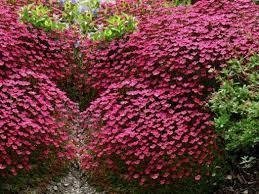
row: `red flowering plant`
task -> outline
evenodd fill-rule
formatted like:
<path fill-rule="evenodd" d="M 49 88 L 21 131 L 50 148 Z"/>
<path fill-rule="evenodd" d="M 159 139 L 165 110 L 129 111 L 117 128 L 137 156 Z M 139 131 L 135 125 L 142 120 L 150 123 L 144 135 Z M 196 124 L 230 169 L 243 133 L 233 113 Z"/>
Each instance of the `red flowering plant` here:
<path fill-rule="evenodd" d="M 81 102 L 88 101 L 82 97 L 89 93 L 89 88 L 85 81 L 87 75 L 84 69 L 80 65 L 80 58 L 79 54 L 80 45 L 78 40 L 79 38 L 78 34 L 68 29 L 63 32 L 55 31 L 46 32 L 42 29 L 36 28 L 30 24 L 25 22 L 19 21 L 18 13 L 20 13 L 21 6 L 18 1 L 17 4 L 13 5 L 2 3 L 0 13 L 0 32 L 1 36 L 0 43 L 0 76 L 3 77 L 13 73 L 13 70 L 25 67 L 34 71 L 45 74 L 63 90 L 67 93 L 72 100 Z"/>
<path fill-rule="evenodd" d="M 88 69 L 89 79 L 90 84 L 103 91 L 112 83 L 120 82 L 128 77 L 146 78 L 145 81 L 149 81 L 152 86 L 157 86 L 159 82 L 163 84 L 171 85 L 172 82 L 178 82 L 187 79 L 191 82 L 199 82 L 204 85 L 203 79 L 209 80 L 215 76 L 213 72 L 214 68 L 218 69 L 226 65 L 226 61 L 237 56 L 241 56 L 250 55 L 258 49 L 258 28 L 256 24 L 256 16 L 252 13 L 258 10 L 256 5 L 249 1 L 241 2 L 201 1 L 191 6 L 160 9 L 154 16 L 143 22 L 139 22 L 138 27 L 138 31 L 123 39 L 114 41 L 109 44 L 102 44 L 85 47 L 84 56 L 85 54 L 84 68 Z M 236 10 L 233 14 L 227 10 Z"/>
<path fill-rule="evenodd" d="M 115 0 L 117 1 L 108 2 L 110 1 L 105 2 L 105 1 L 101 4 L 101 8 L 99 14 L 100 12 L 98 19 L 102 20 L 100 19 L 104 18 L 101 16 L 113 15 L 114 13 L 118 14 L 125 13 L 132 15 L 139 18 L 143 18 L 144 16 L 149 15 L 154 11 L 154 8 L 162 7 L 163 5 L 166 1 L 164 0 L 146 0 L 142 1 L 136 0 Z"/>
<path fill-rule="evenodd" d="M 95 44 L 89 47 L 84 51 L 85 59 L 84 63 L 89 75 L 88 82 L 99 90 L 100 97 L 93 101 L 90 106 L 82 115 L 84 122 L 83 127 L 88 134 L 86 139 L 87 145 L 82 152 L 82 167 L 96 172 L 104 168 L 108 168 L 118 175 L 127 180 L 136 180 L 141 184 L 147 185 L 158 184 L 169 184 L 190 177 L 199 180 L 205 167 L 205 172 L 209 169 L 218 150 L 216 144 L 216 137 L 211 120 L 212 116 L 205 106 L 208 96 L 214 88 L 215 76 L 229 59 L 239 56 L 251 55 L 258 51 L 259 29 L 255 13 L 259 8 L 252 2 L 247 0 L 237 1 L 211 0 L 207 1 L 200 1 L 193 5 L 185 7 L 167 8 L 160 7 L 148 16 L 148 20 L 139 21 L 137 32 L 105 45 Z"/>
<path fill-rule="evenodd" d="M 154 182 L 162 184 L 168 184 L 175 180 L 188 177 L 192 177 L 199 180 L 202 172 L 201 167 L 212 163 L 214 156 L 212 150 L 217 150 L 215 143 L 216 136 L 213 131 L 212 122 L 210 122 L 211 115 L 201 108 L 199 100 L 195 96 L 187 97 L 188 89 L 180 88 L 176 88 L 172 90 L 168 88 L 160 88 L 154 89 L 147 86 L 140 80 L 128 80 L 118 84 L 113 84 L 96 100 L 91 105 L 83 115 L 85 119 L 86 128 L 90 130 L 91 136 L 89 143 L 85 148 L 86 154 L 83 156 L 82 163 L 83 168 L 94 170 L 91 168 L 103 166 L 116 172 L 121 174 L 127 180 L 137 180 L 141 184 L 153 184 Z M 119 167 L 119 163 L 124 165 Z"/>
<path fill-rule="evenodd" d="M 75 130 L 73 123 L 76 119 L 78 108 L 76 104 L 71 102 L 62 91 L 59 90 L 54 83 L 50 81 L 46 75 L 23 69 L 19 69 L 7 78 L 1 80 L 0 85 L 0 151 L 1 155 L 0 160 L 0 175 L 6 175 L 11 172 L 15 176 L 19 170 L 24 169 L 29 170 L 31 157 L 35 153 L 39 154 L 39 159 L 46 160 L 49 156 L 53 154 L 57 157 L 72 159 L 74 156 L 74 149 L 73 140 L 69 137 L 70 131 Z"/>
<path fill-rule="evenodd" d="M 44 161 L 51 157 L 59 157 L 69 159 L 73 158 L 75 153 L 74 140 L 70 135 L 72 131 L 76 132 L 74 123 L 76 122 L 78 114 L 78 106 L 66 97 L 64 92 L 57 88 L 57 83 L 67 79 L 72 72 L 73 68 L 73 40 L 68 32 L 65 37 L 62 33 L 47 33 L 41 30 L 19 23 L 18 13 L 19 5 L 11 5 L 1 0 L 0 5 L 0 100 L 0 176 L 4 176 L 10 174 L 16 175 L 19 171 L 25 170 L 29 170 L 32 163 L 32 159 L 38 161 Z"/>
<path fill-rule="evenodd" d="M 42 30 L 34 28 L 29 25 L 25 25 L 19 22 L 18 9 L 6 4 L 1 4 L 0 21 L 0 29 L 1 37 L 0 41 L 1 47 L 0 46 L 1 68 L 1 76 L 12 74 L 12 70 L 17 68 L 26 67 L 34 71 L 47 74 L 50 79 L 56 81 L 60 80 L 67 76 L 70 72 L 74 63 L 73 60 L 73 50 L 74 38 L 71 32 L 67 32 L 64 34 L 58 32 L 46 33 Z"/>

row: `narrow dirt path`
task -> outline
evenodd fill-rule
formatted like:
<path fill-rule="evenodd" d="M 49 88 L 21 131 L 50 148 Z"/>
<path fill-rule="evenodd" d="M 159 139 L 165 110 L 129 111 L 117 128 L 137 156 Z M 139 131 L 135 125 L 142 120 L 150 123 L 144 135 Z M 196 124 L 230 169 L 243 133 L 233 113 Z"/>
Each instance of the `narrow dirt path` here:
<path fill-rule="evenodd" d="M 46 193 L 44 194 L 103 194 L 106 192 L 97 192 L 95 188 L 94 188 L 88 184 L 83 173 L 82 173 L 77 165 L 73 165 L 75 166 L 72 166 L 67 175 L 64 177 L 58 182 L 51 182 L 47 188 Z"/>

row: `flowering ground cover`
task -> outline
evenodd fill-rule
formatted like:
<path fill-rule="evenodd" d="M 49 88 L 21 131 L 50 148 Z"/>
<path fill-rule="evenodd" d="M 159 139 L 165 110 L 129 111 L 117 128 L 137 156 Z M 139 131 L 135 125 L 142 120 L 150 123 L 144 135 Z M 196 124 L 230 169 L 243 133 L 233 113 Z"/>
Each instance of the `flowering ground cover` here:
<path fill-rule="evenodd" d="M 77 162 L 81 170 L 89 175 L 90 181 L 108 192 L 131 193 L 213 193 L 229 171 L 228 161 L 235 161 L 243 169 L 253 169 L 258 142 L 258 74 L 259 28 L 257 20 L 258 5 L 250 0 L 225 1 L 221 0 L 179 1 L 150 1 L 128 0 L 108 1 L 90 0 L 38 1 L 0 0 L 0 156 L 0 187 L 5 184 L 17 184 L 17 180 L 28 175 L 21 184 L 26 185 L 31 176 L 44 166 L 51 171 L 64 161 L 61 169 L 55 171 L 62 172 L 64 166 Z M 249 186 L 250 192 L 255 188 Z M 250 179 L 256 177 L 251 174 Z"/>

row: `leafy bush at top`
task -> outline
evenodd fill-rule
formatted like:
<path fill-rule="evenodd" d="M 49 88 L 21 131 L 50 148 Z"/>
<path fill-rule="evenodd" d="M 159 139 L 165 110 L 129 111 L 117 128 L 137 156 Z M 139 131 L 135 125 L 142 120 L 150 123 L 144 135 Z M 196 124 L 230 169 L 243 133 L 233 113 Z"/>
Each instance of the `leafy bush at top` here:
<path fill-rule="evenodd" d="M 199 181 L 204 175 L 209 174 L 210 168 L 218 151 L 216 144 L 216 136 L 213 129 L 212 116 L 205 106 L 209 95 L 213 90 L 215 78 L 220 68 L 226 66 L 226 61 L 234 57 L 251 55 L 258 51 L 259 28 L 255 13 L 259 9 L 250 1 L 238 1 L 210 0 L 208 1 L 200 1 L 191 6 L 182 6 L 174 8 L 157 8 L 143 20 L 139 20 L 138 31 L 120 40 L 113 41 L 108 44 L 90 44 L 83 52 L 85 56 L 84 65 L 89 75 L 89 84 L 95 86 L 99 91 L 100 95 L 82 115 L 84 119 L 84 127 L 89 134 L 86 139 L 87 145 L 82 153 L 82 165 L 85 169 L 92 170 L 97 173 L 107 172 L 103 169 L 111 169 L 114 173 L 127 180 L 136 181 L 140 184 L 148 185 L 157 184 L 170 184 L 189 177 Z"/>
<path fill-rule="evenodd" d="M 113 14 L 110 16 L 105 14 L 105 9 L 107 8 L 101 6 L 100 2 L 96 0 L 89 1 L 62 1 L 59 9 L 59 13 L 42 4 L 37 5 L 33 4 L 27 5 L 22 8 L 20 15 L 21 20 L 26 23 L 31 23 L 34 27 L 43 29 L 47 31 L 63 30 L 66 26 L 76 30 L 89 37 L 93 40 L 109 41 L 115 38 L 121 38 L 124 34 L 132 32 L 136 27 L 136 23 L 135 18 L 131 16 L 123 13 L 119 15 Z M 104 9 L 102 15 L 105 19 L 100 23 L 97 22 L 101 19 L 97 17 L 99 16 L 100 9 Z"/>
<path fill-rule="evenodd" d="M 92 32 L 94 32 L 98 29 L 95 25 L 94 20 L 96 18 L 98 10 L 100 5 L 98 0 L 91 0 L 89 1 L 78 1 L 80 2 L 65 1 L 63 5 L 62 16 L 62 21 L 67 23 L 71 25 L 77 25 L 82 33 L 85 34 Z"/>
<path fill-rule="evenodd" d="M 213 94 L 212 98 L 210 101 L 212 110 L 216 113 L 215 123 L 218 134 L 224 138 L 226 142 L 226 148 L 229 150 L 239 150 L 255 146 L 259 140 L 259 90 L 258 86 L 259 80 L 259 55 L 252 56 L 249 62 L 245 62 L 242 60 L 234 60 L 230 61 L 228 66 L 222 70 L 222 74 L 217 78 L 221 83 L 219 90 Z"/>
<path fill-rule="evenodd" d="M 30 23 L 37 28 L 41 28 L 47 31 L 63 30 L 65 28 L 65 24 L 59 22 L 54 20 L 55 19 L 50 16 L 50 9 L 47 7 L 42 5 L 38 5 L 30 4 L 31 5 L 24 6 L 21 11 L 20 16 L 21 14 L 21 19 L 23 22 L 27 22 Z"/>
<path fill-rule="evenodd" d="M 183 5 L 190 5 L 192 2 L 192 0 L 172 0 L 170 1 L 169 1 L 165 4 L 168 5 L 178 6 Z"/>
<path fill-rule="evenodd" d="M 114 15 L 108 18 L 107 21 L 108 25 L 103 28 L 105 29 L 98 31 L 91 36 L 91 39 L 96 40 L 106 41 L 110 41 L 115 38 L 121 38 L 124 34 L 133 32 L 136 28 L 136 24 L 137 24 L 136 20 L 132 16 L 125 14 L 121 15 L 123 16 L 118 15 Z"/>
<path fill-rule="evenodd" d="M 61 20 L 73 26 L 78 26 L 81 32 L 89 36 L 93 40 L 109 41 L 115 38 L 121 38 L 124 34 L 132 32 L 136 26 L 136 21 L 132 16 L 122 13 L 117 16 L 115 12 L 110 15 L 106 13 L 106 3 L 95 0 L 90 1 L 77 1 L 79 2 L 65 1 L 64 3 L 64 7 L 62 11 L 62 16 Z"/>

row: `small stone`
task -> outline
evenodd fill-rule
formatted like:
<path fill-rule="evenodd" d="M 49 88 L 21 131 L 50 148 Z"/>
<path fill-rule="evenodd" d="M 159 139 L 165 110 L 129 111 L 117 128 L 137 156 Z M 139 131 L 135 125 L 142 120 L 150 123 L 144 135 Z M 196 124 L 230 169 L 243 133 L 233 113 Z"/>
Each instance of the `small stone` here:
<path fill-rule="evenodd" d="M 64 183 L 65 188 L 66 187 L 69 186 L 69 183 Z"/>
<path fill-rule="evenodd" d="M 257 182 L 255 181 L 251 181 L 249 182 L 246 183 L 250 185 L 252 184 L 255 184 Z"/>
<path fill-rule="evenodd" d="M 244 193 L 242 194 L 248 194 L 249 193 L 248 190 L 246 190 L 242 192 Z"/>
<path fill-rule="evenodd" d="M 226 178 L 228 180 L 232 180 L 232 176 L 231 175 L 227 175 Z"/>
<path fill-rule="evenodd" d="M 57 188 L 59 187 L 55 186 L 54 185 L 53 190 L 57 191 L 59 189 Z"/>

